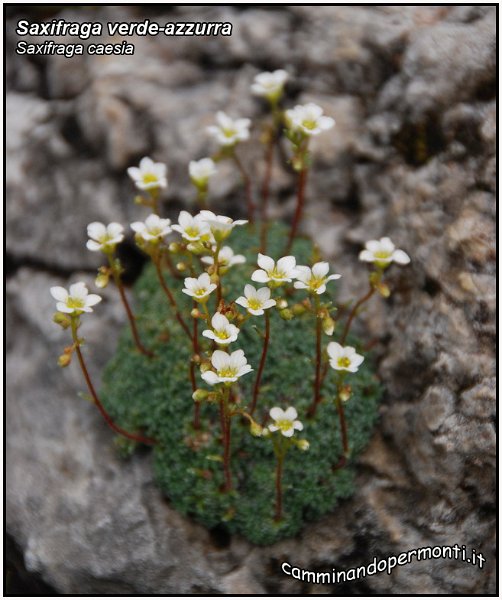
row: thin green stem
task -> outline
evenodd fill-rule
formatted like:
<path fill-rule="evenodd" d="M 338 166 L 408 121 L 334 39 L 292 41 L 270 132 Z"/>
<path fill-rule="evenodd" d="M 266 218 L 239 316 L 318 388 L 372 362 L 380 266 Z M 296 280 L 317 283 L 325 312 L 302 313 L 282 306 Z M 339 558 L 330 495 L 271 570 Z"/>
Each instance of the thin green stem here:
<path fill-rule="evenodd" d="M 267 219 L 268 213 L 268 203 L 270 188 L 270 183 L 273 163 L 275 140 L 276 142 L 276 132 L 275 127 L 272 127 L 270 131 L 269 138 L 266 149 L 265 158 L 265 172 L 262 187 L 260 213 L 261 219 L 260 242 L 260 252 L 265 254 L 267 246 L 267 241 L 268 223 Z"/>

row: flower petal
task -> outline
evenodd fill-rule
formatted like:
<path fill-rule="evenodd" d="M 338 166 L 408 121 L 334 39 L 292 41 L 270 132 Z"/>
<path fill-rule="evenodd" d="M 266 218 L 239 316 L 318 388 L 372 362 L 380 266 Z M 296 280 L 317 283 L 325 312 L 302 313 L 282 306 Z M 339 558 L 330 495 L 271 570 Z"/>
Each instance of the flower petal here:
<path fill-rule="evenodd" d="M 54 299 L 60 302 L 64 302 L 67 300 L 68 296 L 68 291 L 64 288 L 60 286 L 55 286 L 50 288 L 50 293 Z"/>
<path fill-rule="evenodd" d="M 270 411 L 269 413 L 271 418 L 276 421 L 280 420 L 284 418 L 284 410 L 279 407 L 273 407 Z"/>
<path fill-rule="evenodd" d="M 274 260 L 270 257 L 259 253 L 258 256 L 257 262 L 258 266 L 259 266 L 266 271 L 270 271 L 274 269 L 275 265 L 275 264 Z"/>
<path fill-rule="evenodd" d="M 410 257 L 403 251 L 398 249 L 393 252 L 392 259 L 397 263 L 403 265 L 409 264 L 410 262 Z"/>
<path fill-rule="evenodd" d="M 266 271 L 260 269 L 255 271 L 254 271 L 251 276 L 251 280 L 256 282 L 263 283 L 270 281 L 270 279 Z"/>
<path fill-rule="evenodd" d="M 219 378 L 215 372 L 211 371 L 207 371 L 201 374 L 202 379 L 208 383 L 210 385 L 214 385 L 219 383 Z"/>

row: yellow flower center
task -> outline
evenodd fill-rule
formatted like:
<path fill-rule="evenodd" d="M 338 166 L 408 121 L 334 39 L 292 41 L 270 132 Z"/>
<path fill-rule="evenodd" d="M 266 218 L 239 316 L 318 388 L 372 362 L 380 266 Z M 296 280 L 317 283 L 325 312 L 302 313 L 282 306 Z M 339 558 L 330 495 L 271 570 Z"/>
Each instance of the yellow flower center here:
<path fill-rule="evenodd" d="M 233 128 L 225 128 L 222 130 L 225 137 L 230 138 L 234 137 L 236 135 L 237 131 Z"/>
<path fill-rule="evenodd" d="M 347 357 L 342 357 L 338 359 L 338 366 L 346 368 L 350 366 L 351 362 L 349 358 Z"/>
<path fill-rule="evenodd" d="M 316 128 L 317 126 L 317 122 L 314 120 L 304 120 L 302 123 L 303 127 L 309 130 L 312 130 Z"/>
<path fill-rule="evenodd" d="M 318 277 L 312 276 L 309 281 L 309 287 L 314 290 L 316 290 L 323 285 L 325 281 L 325 277 Z"/>
<path fill-rule="evenodd" d="M 248 300 L 248 307 L 253 310 L 260 310 L 262 307 L 262 303 L 259 299 L 253 298 L 249 299 Z"/>
<path fill-rule="evenodd" d="M 68 297 L 66 304 L 68 308 L 79 309 L 84 308 L 85 304 L 84 300 L 80 299 L 81 298 Z"/>
<path fill-rule="evenodd" d="M 204 288 L 200 288 L 194 291 L 195 296 L 200 297 L 204 296 L 206 294 L 207 290 Z"/>
<path fill-rule="evenodd" d="M 293 426 L 293 424 L 291 420 L 285 419 L 280 419 L 275 422 L 275 423 L 277 427 L 282 431 L 280 432 L 286 432 L 290 430 Z"/>
<path fill-rule="evenodd" d="M 224 330 L 215 331 L 217 330 L 214 331 L 215 334 L 219 339 L 226 340 L 230 337 L 228 333 Z"/>
<path fill-rule="evenodd" d="M 278 280 L 282 280 L 286 278 L 286 276 L 285 272 L 277 269 L 277 267 L 274 267 L 268 274 L 270 278 Z"/>
<path fill-rule="evenodd" d="M 193 227 L 186 227 L 185 230 L 186 235 L 187 235 L 190 237 L 198 237 L 200 232 L 199 229 L 200 228 L 195 227 L 191 226 Z"/>
<path fill-rule="evenodd" d="M 160 236 L 162 233 L 162 229 L 161 231 L 160 227 L 153 227 L 152 229 L 151 227 L 148 233 L 153 236 Z"/>
<path fill-rule="evenodd" d="M 151 173 L 146 173 L 142 175 L 142 177 L 143 183 L 147 184 L 152 183 L 156 183 L 158 182 L 158 178 L 155 174 Z"/>
<path fill-rule="evenodd" d="M 389 258 L 390 254 L 388 251 L 382 250 L 378 250 L 380 251 L 374 252 L 374 257 L 380 259 L 385 259 Z"/>
<path fill-rule="evenodd" d="M 218 371 L 218 376 L 221 378 L 231 378 L 235 377 L 237 373 L 237 369 L 236 369 L 232 367 L 226 367 Z"/>

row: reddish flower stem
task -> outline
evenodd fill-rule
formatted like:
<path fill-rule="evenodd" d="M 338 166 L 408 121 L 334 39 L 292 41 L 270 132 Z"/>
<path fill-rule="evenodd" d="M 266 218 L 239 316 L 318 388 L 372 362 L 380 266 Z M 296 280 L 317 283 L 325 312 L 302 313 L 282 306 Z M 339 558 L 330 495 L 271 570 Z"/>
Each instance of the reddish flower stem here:
<path fill-rule="evenodd" d="M 193 349 L 194 355 L 197 355 L 199 351 L 198 346 L 198 322 L 197 318 L 193 318 Z M 194 429 L 200 429 L 200 402 L 194 402 L 194 412 L 193 425 Z M 195 376 L 195 364 L 193 360 L 190 360 L 190 374 L 193 393 L 197 388 Z M 194 308 L 196 308 L 196 303 L 194 300 Z"/>
<path fill-rule="evenodd" d="M 94 402 L 107 424 L 112 430 L 121 435 L 136 442 L 148 445 L 153 445 L 158 444 L 156 440 L 141 435 L 128 432 L 115 423 L 102 404 L 96 392 L 84 360 L 80 347 L 80 343 L 78 339 L 76 321 L 72 318 L 72 334 L 78 360 L 88 388 Z"/>
<path fill-rule="evenodd" d="M 345 459 L 349 454 L 348 435 L 346 422 L 343 404 L 338 394 L 336 400 L 336 405 L 339 418 L 342 440 L 343 452 Z"/>
<path fill-rule="evenodd" d="M 275 131 L 270 133 L 270 139 L 267 145 L 265 156 L 265 172 L 262 187 L 262 194 L 260 212 L 261 219 L 260 242 L 260 252 L 265 254 L 267 245 L 267 237 L 268 223 L 267 219 L 268 213 L 268 203 L 270 188 L 270 183 L 272 170 L 275 141 Z"/>
<path fill-rule="evenodd" d="M 299 174 L 298 182 L 297 201 L 295 213 L 289 235 L 287 246 L 284 254 L 289 255 L 292 247 L 292 245 L 297 233 L 298 227 L 302 217 L 305 200 L 305 194 L 308 172 L 308 168 L 304 167 Z"/>
<path fill-rule="evenodd" d="M 321 365 L 322 357 L 321 348 L 322 320 L 316 313 L 316 353 L 315 372 L 313 400 L 307 414 L 311 417 L 314 417 L 319 403 L 321 399 L 320 393 L 321 387 Z"/>
<path fill-rule="evenodd" d="M 254 213 L 255 207 L 253 199 L 252 191 L 252 187 L 251 180 L 243 165 L 236 152 L 234 151 L 232 156 L 235 163 L 237 167 L 240 172 L 245 188 L 246 199 L 248 216 L 249 223 L 254 223 Z"/>
<path fill-rule="evenodd" d="M 191 341 L 193 342 L 192 335 L 187 325 L 179 311 L 177 305 L 176 301 L 166 282 L 161 269 L 160 264 L 160 260 L 157 258 L 153 258 L 153 262 L 155 266 L 158 278 L 162 288 L 168 300 L 175 312 L 176 318 L 183 329 Z"/>
<path fill-rule="evenodd" d="M 376 289 L 372 286 L 371 286 L 368 292 L 356 302 L 352 309 L 350 313 L 343 332 L 339 343 L 343 346 L 345 342 L 351 326 L 353 320 L 360 306 L 370 298 L 375 293 Z"/>
<path fill-rule="evenodd" d="M 125 293 L 124 287 L 120 277 L 115 271 L 112 266 L 114 274 L 115 281 L 123 304 L 125 308 L 130 325 L 133 337 L 136 345 L 139 351 L 150 358 L 154 356 L 154 353 L 145 348 L 141 341 L 137 328 L 134 315 L 131 309 Z"/>
<path fill-rule="evenodd" d="M 253 397 L 251 406 L 249 411 L 252 416 L 256 407 L 258 397 L 260 388 L 261 380 L 266 360 L 269 345 L 270 335 L 270 319 L 267 311 L 265 311 L 265 334 L 262 352 L 259 367 L 257 374 L 253 391 Z"/>
<path fill-rule="evenodd" d="M 282 478 L 283 462 L 284 458 L 282 454 L 277 455 L 276 476 L 275 482 L 276 494 L 275 515 L 274 519 L 277 523 L 282 520 Z"/>

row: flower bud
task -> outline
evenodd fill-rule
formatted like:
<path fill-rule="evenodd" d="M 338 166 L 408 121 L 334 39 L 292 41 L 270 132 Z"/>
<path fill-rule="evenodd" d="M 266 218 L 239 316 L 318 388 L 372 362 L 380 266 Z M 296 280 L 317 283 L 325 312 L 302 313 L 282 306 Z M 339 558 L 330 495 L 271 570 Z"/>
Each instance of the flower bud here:
<path fill-rule="evenodd" d="M 176 269 L 181 272 L 185 271 L 187 268 L 187 267 L 186 263 L 180 262 L 176 264 Z"/>
<path fill-rule="evenodd" d="M 335 322 L 331 317 L 327 317 L 323 319 L 322 323 L 322 327 L 325 334 L 329 336 L 333 335 L 335 327 Z"/>
<path fill-rule="evenodd" d="M 284 298 L 280 298 L 276 300 L 276 305 L 278 309 L 284 309 L 288 307 L 288 302 Z"/>
<path fill-rule="evenodd" d="M 63 354 L 59 356 L 58 361 L 58 365 L 63 368 L 68 366 L 71 362 L 71 353 L 64 352 Z"/>
<path fill-rule="evenodd" d="M 263 428 L 257 423 L 253 421 L 250 426 L 250 432 L 253 436 L 257 437 L 261 436 L 263 432 Z"/>
<path fill-rule="evenodd" d="M 298 440 L 297 445 L 300 450 L 304 451 L 308 450 L 310 446 L 309 442 L 305 439 L 300 439 L 302 440 Z"/>
<path fill-rule="evenodd" d="M 292 307 L 292 311 L 295 316 L 299 316 L 305 313 L 306 309 L 306 307 L 302 304 L 296 304 Z"/>
<path fill-rule="evenodd" d="M 350 399 L 352 390 L 350 385 L 343 385 L 339 392 L 339 397 L 342 402 L 346 402 Z"/>
<path fill-rule="evenodd" d="M 381 282 L 380 282 L 375 285 L 375 286 L 377 290 L 382 297 L 387 298 L 389 297 L 391 292 L 389 288 L 385 283 Z"/>
<path fill-rule="evenodd" d="M 282 319 L 288 321 L 294 318 L 294 316 L 293 312 L 289 309 L 284 309 L 279 311 L 279 314 Z"/>
<path fill-rule="evenodd" d="M 95 284 L 97 288 L 103 289 L 104 288 L 108 285 L 109 281 L 109 274 L 107 273 L 99 273 L 95 280 Z"/>
<path fill-rule="evenodd" d="M 179 244 L 175 242 L 173 242 L 169 244 L 168 248 L 170 252 L 175 254 L 180 252 L 181 248 Z"/>
<path fill-rule="evenodd" d="M 192 397 L 195 402 L 199 402 L 204 400 L 208 398 L 209 392 L 206 390 L 198 388 L 192 395 Z"/>
<path fill-rule="evenodd" d="M 187 245 L 187 250 L 192 253 L 196 255 L 200 255 L 206 253 L 207 251 L 203 244 L 199 242 L 192 242 Z"/>
<path fill-rule="evenodd" d="M 66 329 L 71 326 L 71 321 L 70 317 L 66 314 L 58 311 L 54 314 L 53 318 L 53 322 L 54 322 L 59 325 L 64 329 Z"/>
<path fill-rule="evenodd" d="M 193 308 L 190 313 L 193 318 L 197 319 L 202 317 L 202 313 L 196 308 Z"/>

